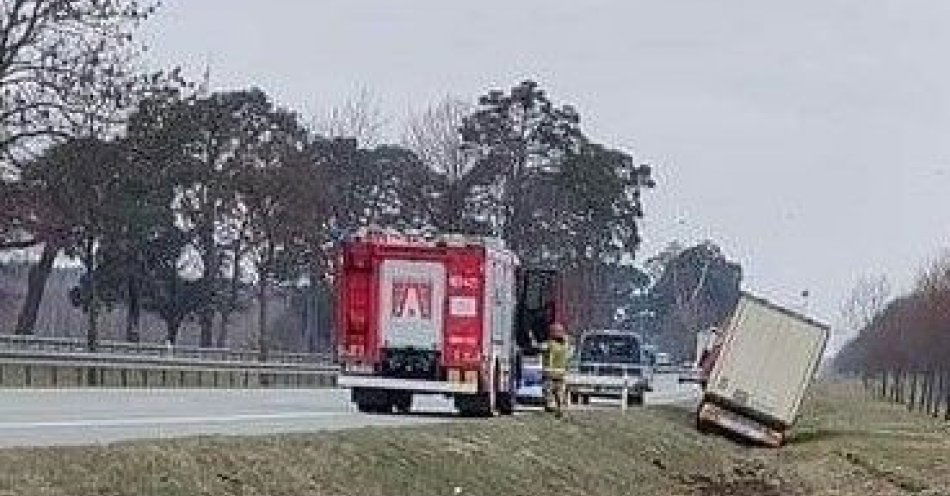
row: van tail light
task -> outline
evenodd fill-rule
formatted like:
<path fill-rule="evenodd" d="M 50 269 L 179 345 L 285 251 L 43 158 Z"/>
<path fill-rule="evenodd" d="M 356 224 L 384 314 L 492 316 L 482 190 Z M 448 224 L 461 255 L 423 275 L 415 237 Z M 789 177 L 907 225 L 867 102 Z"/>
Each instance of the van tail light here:
<path fill-rule="evenodd" d="M 464 382 L 468 384 L 477 384 L 479 381 L 479 372 L 475 370 L 469 370 L 464 372 Z"/>
<path fill-rule="evenodd" d="M 346 373 L 365 374 L 371 374 L 374 372 L 374 368 L 371 364 L 353 363 L 344 365 L 344 369 Z"/>

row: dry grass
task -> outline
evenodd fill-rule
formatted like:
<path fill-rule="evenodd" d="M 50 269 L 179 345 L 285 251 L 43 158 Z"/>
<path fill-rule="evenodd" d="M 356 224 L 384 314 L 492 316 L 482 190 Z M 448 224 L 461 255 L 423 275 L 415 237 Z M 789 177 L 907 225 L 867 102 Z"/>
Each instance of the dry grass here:
<path fill-rule="evenodd" d="M 776 450 L 747 448 L 714 436 L 702 436 L 693 430 L 690 414 L 673 410 L 630 411 L 626 416 L 615 413 L 576 413 L 561 421 L 537 414 L 487 421 L 405 428 L 371 428 L 342 432 L 243 438 L 198 438 L 171 441 L 124 443 L 103 447 L 0 450 L 0 494 L 85 495 L 306 495 L 617 495 L 622 494 L 735 495 L 835 494 L 868 496 L 880 494 L 942 494 L 950 485 L 950 433 L 945 425 L 889 405 L 866 401 L 855 389 L 838 385 L 817 387 L 795 438 L 787 448 Z"/>

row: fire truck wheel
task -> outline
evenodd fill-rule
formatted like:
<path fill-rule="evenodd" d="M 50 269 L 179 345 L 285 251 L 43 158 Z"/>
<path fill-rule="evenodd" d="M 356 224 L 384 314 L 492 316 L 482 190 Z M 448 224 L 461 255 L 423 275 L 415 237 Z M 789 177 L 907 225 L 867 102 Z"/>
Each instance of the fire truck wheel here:
<path fill-rule="evenodd" d="M 352 390 L 352 400 L 356 405 L 359 412 L 381 414 L 391 413 L 395 402 L 388 392 L 383 390 L 360 388 L 356 388 Z"/>
<path fill-rule="evenodd" d="M 365 403 L 357 403 L 357 410 L 363 413 L 383 414 L 387 414 L 392 412 L 392 405 L 385 404 Z"/>
<path fill-rule="evenodd" d="M 456 408 L 461 416 L 468 417 L 488 417 L 494 414 L 491 407 L 491 399 L 487 393 L 479 393 L 481 394 L 463 395 L 456 396 L 454 402 Z"/>

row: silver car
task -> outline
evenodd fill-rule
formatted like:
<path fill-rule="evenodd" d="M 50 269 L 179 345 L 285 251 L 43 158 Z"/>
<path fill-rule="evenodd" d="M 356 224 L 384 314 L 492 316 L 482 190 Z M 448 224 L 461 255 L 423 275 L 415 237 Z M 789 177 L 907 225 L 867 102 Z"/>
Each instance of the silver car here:
<path fill-rule="evenodd" d="M 629 403 L 641 403 L 645 392 L 649 390 L 653 368 L 652 349 L 644 344 L 641 336 L 637 333 L 615 330 L 595 330 L 584 333 L 579 340 L 570 375 L 572 402 L 588 403 L 591 397 L 606 397 L 619 398 L 622 393 L 622 384 L 626 381 Z"/>

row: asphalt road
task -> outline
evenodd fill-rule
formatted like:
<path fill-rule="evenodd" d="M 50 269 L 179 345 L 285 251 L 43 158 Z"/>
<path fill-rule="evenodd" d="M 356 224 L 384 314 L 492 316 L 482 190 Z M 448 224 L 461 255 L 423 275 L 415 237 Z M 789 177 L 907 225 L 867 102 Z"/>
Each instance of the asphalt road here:
<path fill-rule="evenodd" d="M 55 390 L 24 389 L 20 390 L 0 390 L 0 447 L 96 444 L 138 439 L 155 439 L 202 435 L 249 435 L 333 430 L 371 426 L 398 426 L 464 420 L 457 416 L 449 400 L 432 396 L 417 397 L 410 415 L 370 415 L 357 412 L 345 390 L 329 389 L 68 389 Z M 667 404 L 692 408 L 698 400 L 698 390 L 685 386 L 649 394 L 645 401 L 649 405 Z M 609 402 L 579 408 L 616 408 L 615 401 Z"/>
<path fill-rule="evenodd" d="M 413 415 L 369 415 L 360 413 L 349 403 L 348 392 L 341 390 L 262 389 L 254 390 L 188 389 L 156 390 L 114 389 L 34 390 L 0 390 L 0 447 L 94 444 L 145 438 L 165 438 L 212 434 L 247 435 L 343 429 L 367 426 L 397 426 L 458 420 L 449 401 L 436 397 L 416 398 Z"/>

